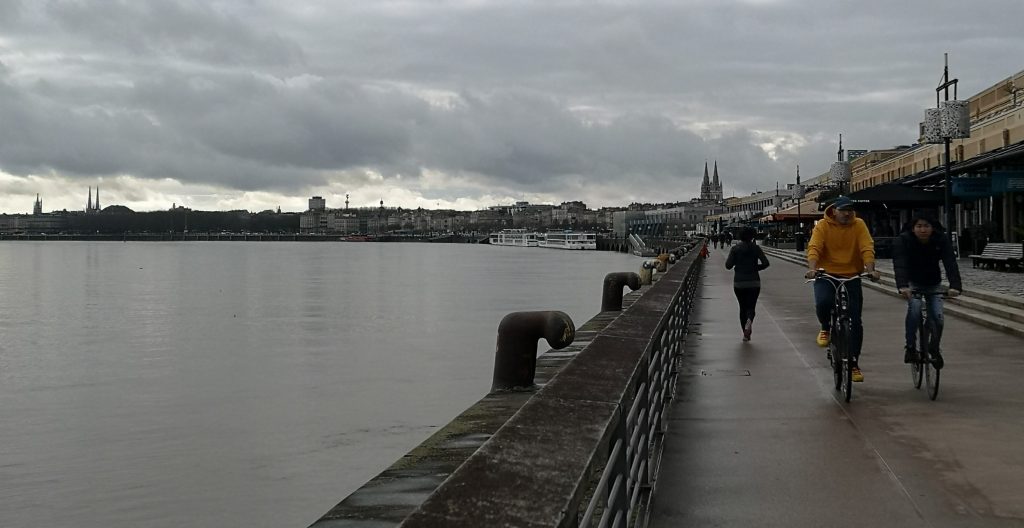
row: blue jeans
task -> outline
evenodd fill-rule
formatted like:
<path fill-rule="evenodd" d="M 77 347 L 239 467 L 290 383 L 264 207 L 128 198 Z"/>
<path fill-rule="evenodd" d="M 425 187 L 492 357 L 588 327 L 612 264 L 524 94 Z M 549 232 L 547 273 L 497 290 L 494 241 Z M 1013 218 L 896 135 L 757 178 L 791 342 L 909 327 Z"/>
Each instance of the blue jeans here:
<path fill-rule="evenodd" d="M 848 294 L 848 311 L 851 320 L 850 353 L 856 365 L 861 351 L 863 339 L 862 311 L 863 301 L 862 285 L 860 280 L 854 280 L 844 283 Z M 814 282 L 814 291 L 816 314 L 822 330 L 830 331 L 832 309 L 835 302 L 836 286 L 834 282 L 825 277 Z"/>
<path fill-rule="evenodd" d="M 927 300 L 929 318 L 934 322 L 937 340 L 941 338 L 944 320 L 942 308 L 943 304 L 941 296 L 941 286 L 937 285 L 929 287 L 920 287 L 910 284 L 911 289 L 919 291 L 924 294 L 924 299 L 913 297 L 909 300 L 905 323 L 906 333 L 906 345 L 914 349 L 923 304 Z"/>

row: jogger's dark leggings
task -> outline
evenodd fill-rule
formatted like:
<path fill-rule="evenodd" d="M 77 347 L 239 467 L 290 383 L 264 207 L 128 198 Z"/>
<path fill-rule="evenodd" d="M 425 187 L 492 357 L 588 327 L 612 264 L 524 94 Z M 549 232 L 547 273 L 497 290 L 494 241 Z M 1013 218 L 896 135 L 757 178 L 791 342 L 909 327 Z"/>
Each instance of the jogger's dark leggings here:
<path fill-rule="evenodd" d="M 752 288 L 733 288 L 739 304 L 740 327 L 744 326 L 747 320 L 753 320 L 755 315 L 755 307 L 760 291 L 759 287 Z"/>

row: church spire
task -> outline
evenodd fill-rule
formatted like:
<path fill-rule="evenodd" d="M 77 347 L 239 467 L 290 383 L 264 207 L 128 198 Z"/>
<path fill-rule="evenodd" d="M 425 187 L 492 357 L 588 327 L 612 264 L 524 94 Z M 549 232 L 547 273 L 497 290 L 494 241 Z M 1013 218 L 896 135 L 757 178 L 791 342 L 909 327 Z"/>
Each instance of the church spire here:
<path fill-rule="evenodd" d="M 93 208 L 92 201 L 92 189 L 90 185 L 88 188 L 89 195 L 88 193 L 88 200 L 87 205 L 86 212 L 91 212 Z"/>
<path fill-rule="evenodd" d="M 700 200 L 710 200 L 710 195 L 711 189 L 709 180 L 708 167 L 707 161 L 705 161 L 704 173 L 700 191 Z"/>
<path fill-rule="evenodd" d="M 717 165 L 717 160 L 715 160 L 714 165 L 713 181 L 711 187 L 712 199 L 716 201 L 721 201 L 724 199 L 724 195 L 721 182 L 719 178 L 718 170 Z"/>

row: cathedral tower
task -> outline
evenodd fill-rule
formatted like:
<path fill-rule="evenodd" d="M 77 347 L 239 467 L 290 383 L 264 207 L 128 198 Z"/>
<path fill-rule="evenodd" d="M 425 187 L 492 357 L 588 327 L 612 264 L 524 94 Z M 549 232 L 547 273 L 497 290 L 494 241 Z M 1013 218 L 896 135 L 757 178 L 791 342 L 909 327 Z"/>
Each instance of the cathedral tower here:
<path fill-rule="evenodd" d="M 705 201 L 711 199 L 711 185 L 709 180 L 708 167 L 706 160 L 705 162 L 704 173 L 700 193 L 700 200 Z"/>
<path fill-rule="evenodd" d="M 700 201 L 719 202 L 724 199 L 724 194 L 722 184 L 719 178 L 717 163 L 717 159 L 714 163 L 713 178 L 709 180 L 708 164 L 705 161 L 704 173 L 700 193 Z"/>
<path fill-rule="evenodd" d="M 96 197 L 94 203 L 93 198 L 92 189 L 90 185 L 89 189 L 89 193 L 86 210 L 86 213 L 96 213 L 100 211 L 99 192 L 98 186 L 96 190 Z"/>
<path fill-rule="evenodd" d="M 714 164 L 714 170 L 713 179 L 711 185 L 711 190 L 712 200 L 718 202 L 722 201 L 724 197 L 723 194 L 722 185 L 719 179 L 717 164 L 717 159 Z"/>

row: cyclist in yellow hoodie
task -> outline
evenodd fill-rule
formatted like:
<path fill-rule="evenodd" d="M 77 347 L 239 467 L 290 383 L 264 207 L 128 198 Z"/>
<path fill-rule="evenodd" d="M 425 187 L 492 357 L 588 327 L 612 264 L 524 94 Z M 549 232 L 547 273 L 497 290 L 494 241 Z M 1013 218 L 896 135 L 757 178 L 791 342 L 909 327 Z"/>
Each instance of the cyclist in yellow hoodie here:
<path fill-rule="evenodd" d="M 872 280 L 878 280 L 879 275 L 875 268 L 874 242 L 864 221 L 856 216 L 852 200 L 845 196 L 840 196 L 826 208 L 824 218 L 815 225 L 807 249 L 807 262 L 808 270 L 805 277 L 809 279 L 815 278 L 816 270 L 823 268 L 828 274 L 844 277 L 852 277 L 864 272 L 870 273 Z M 858 279 L 846 283 L 849 299 L 849 307 L 851 318 L 850 352 L 854 362 L 852 381 L 861 382 L 864 378 L 859 366 L 859 360 L 863 339 L 862 313 L 863 299 L 862 285 Z M 821 347 L 828 346 L 830 339 L 830 313 L 835 300 L 835 287 L 827 278 L 814 282 L 815 308 L 820 327 L 816 342 Z"/>

